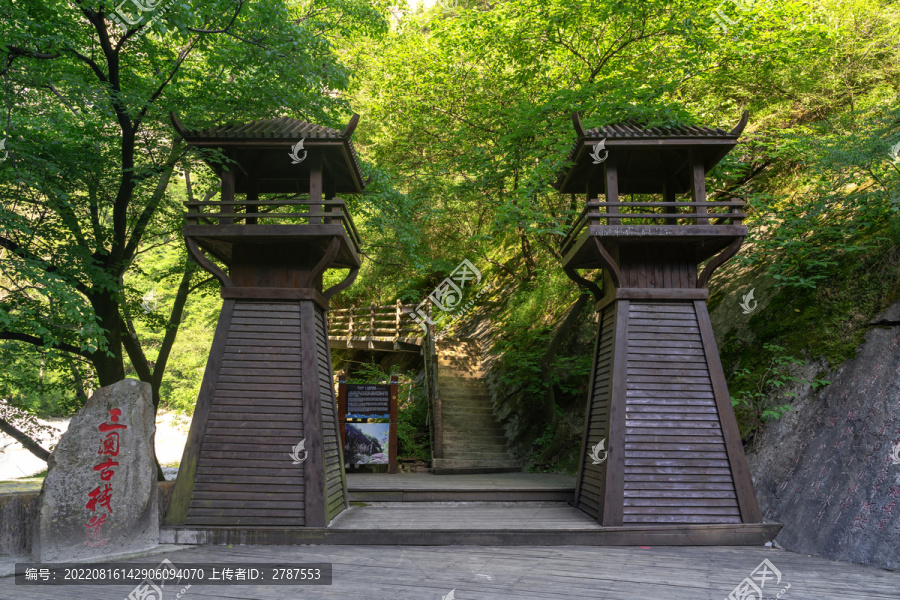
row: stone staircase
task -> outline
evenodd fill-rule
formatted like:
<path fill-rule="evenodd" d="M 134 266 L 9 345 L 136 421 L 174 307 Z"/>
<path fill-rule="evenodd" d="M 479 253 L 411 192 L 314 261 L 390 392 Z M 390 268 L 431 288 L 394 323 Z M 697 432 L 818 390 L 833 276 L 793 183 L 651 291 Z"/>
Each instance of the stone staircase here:
<path fill-rule="evenodd" d="M 438 359 L 438 394 L 441 399 L 441 414 L 443 457 L 433 459 L 432 472 L 439 474 L 518 472 L 521 467 L 507 449 L 507 441 L 502 427 L 493 413 L 490 395 L 482 377 L 480 354 L 477 342 L 469 340 L 437 341 L 435 345 Z"/>

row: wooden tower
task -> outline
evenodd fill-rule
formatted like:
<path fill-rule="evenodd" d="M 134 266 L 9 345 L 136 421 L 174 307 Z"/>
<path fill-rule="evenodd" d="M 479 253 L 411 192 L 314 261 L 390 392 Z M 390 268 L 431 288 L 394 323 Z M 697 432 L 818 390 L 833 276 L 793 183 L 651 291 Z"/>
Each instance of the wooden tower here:
<path fill-rule="evenodd" d="M 167 525 L 200 526 L 267 526 L 324 527 L 347 506 L 347 493 L 337 424 L 327 321 L 328 299 L 351 284 L 360 268 L 359 237 L 343 201 L 334 196 L 340 193 L 360 193 L 365 185 L 350 137 L 359 119 L 356 114 L 343 132 L 284 117 L 202 130 L 186 130 L 172 114 L 174 128 L 192 146 L 209 151 L 209 163 L 221 180 L 221 201 L 188 202 L 183 236 L 191 256 L 221 282 L 222 309 L 166 520 Z M 323 274 L 327 268 L 350 269 L 343 282 L 322 291 Z"/>
<path fill-rule="evenodd" d="M 564 193 L 585 194 L 588 202 L 562 244 L 563 267 L 570 278 L 594 293 L 599 319 L 575 504 L 604 526 L 657 525 L 688 533 L 694 524 L 758 524 L 762 522 L 707 310 L 708 282 L 714 271 L 737 252 L 747 232 L 739 202 L 707 202 L 704 177 L 735 145 L 747 122 L 747 113 L 731 132 L 705 127 L 647 128 L 631 122 L 584 131 L 577 113 L 573 115 L 578 140 L 569 157 L 574 166 L 562 173 L 555 186 Z M 579 269 L 602 269 L 602 282 L 591 281 L 579 274 Z"/>

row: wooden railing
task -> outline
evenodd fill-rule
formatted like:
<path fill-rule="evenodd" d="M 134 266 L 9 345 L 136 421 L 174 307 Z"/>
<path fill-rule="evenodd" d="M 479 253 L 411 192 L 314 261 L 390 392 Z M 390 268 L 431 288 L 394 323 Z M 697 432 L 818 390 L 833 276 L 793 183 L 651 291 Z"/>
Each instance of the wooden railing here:
<path fill-rule="evenodd" d="M 285 200 L 206 201 L 183 202 L 189 211 L 184 215 L 188 225 L 230 225 L 243 223 L 249 226 L 263 227 L 269 225 L 325 225 L 338 223 L 342 225 L 355 249 L 359 252 L 360 242 L 359 234 L 343 200 L 339 199 L 312 201 L 302 198 L 293 198 Z"/>
<path fill-rule="evenodd" d="M 588 202 L 575 221 L 561 244 L 564 255 L 579 238 L 584 229 L 589 226 L 651 225 L 677 226 L 739 224 L 746 216 L 741 210 L 744 205 L 741 201 L 705 202 L 604 202 L 593 200 Z"/>
<path fill-rule="evenodd" d="M 416 304 L 401 304 L 399 300 L 393 306 L 378 306 L 373 304 L 368 307 L 330 310 L 329 315 L 329 338 L 336 343 L 344 342 L 348 348 L 355 342 L 367 342 L 371 347 L 375 341 L 397 343 L 401 342 L 419 344 L 425 337 L 425 331 L 411 316 L 415 314 Z"/>

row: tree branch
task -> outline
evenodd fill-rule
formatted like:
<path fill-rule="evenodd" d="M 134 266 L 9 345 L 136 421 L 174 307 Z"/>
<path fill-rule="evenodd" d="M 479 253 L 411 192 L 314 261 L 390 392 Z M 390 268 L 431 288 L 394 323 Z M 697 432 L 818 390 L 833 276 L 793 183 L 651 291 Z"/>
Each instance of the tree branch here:
<path fill-rule="evenodd" d="M 50 453 L 38 444 L 27 435 L 19 430 L 4 419 L 0 418 L 0 430 L 11 437 L 15 439 L 26 448 L 30 452 L 38 458 L 45 462 L 49 461 Z"/>
<path fill-rule="evenodd" d="M 37 347 L 48 348 L 81 356 L 89 360 L 93 357 L 90 354 L 73 345 L 60 342 L 52 342 L 48 343 L 41 338 L 17 332 L 0 331 L 0 339 L 19 341 L 31 344 Z"/>

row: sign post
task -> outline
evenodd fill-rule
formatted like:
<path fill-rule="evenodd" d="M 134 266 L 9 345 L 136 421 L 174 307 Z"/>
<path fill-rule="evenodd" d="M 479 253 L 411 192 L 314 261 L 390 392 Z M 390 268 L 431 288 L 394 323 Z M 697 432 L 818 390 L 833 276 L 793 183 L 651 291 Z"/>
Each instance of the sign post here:
<path fill-rule="evenodd" d="M 390 431 L 389 454 L 389 474 L 396 474 L 398 469 L 398 376 L 392 375 L 390 381 Z"/>
<path fill-rule="evenodd" d="M 398 442 L 397 435 L 398 413 L 398 379 L 396 375 L 391 377 L 390 384 L 347 384 L 345 377 L 339 377 L 338 394 L 338 404 L 341 441 L 345 456 L 352 458 L 361 453 L 371 455 L 376 452 L 381 456 L 386 449 L 389 473 L 396 473 L 398 462 Z M 370 428 L 374 434 L 378 429 L 383 436 L 384 424 L 387 428 L 387 448 L 382 448 L 376 443 L 362 438 L 368 437 L 365 430 Z M 381 427 L 375 427 L 380 423 L 348 423 L 348 419 L 388 419 Z M 384 464 L 383 460 L 361 464 Z M 348 427 L 352 427 L 351 438 L 348 442 Z"/>

